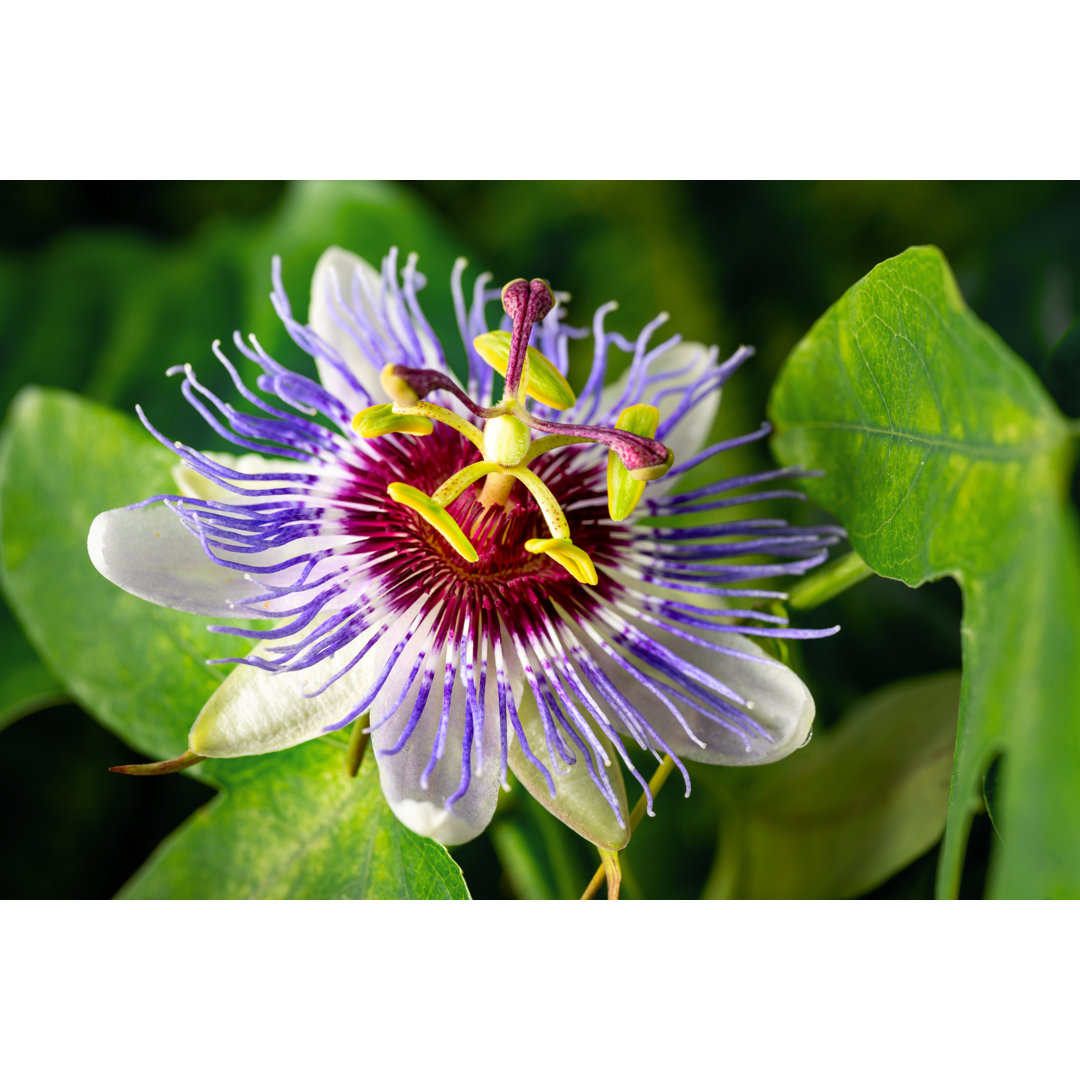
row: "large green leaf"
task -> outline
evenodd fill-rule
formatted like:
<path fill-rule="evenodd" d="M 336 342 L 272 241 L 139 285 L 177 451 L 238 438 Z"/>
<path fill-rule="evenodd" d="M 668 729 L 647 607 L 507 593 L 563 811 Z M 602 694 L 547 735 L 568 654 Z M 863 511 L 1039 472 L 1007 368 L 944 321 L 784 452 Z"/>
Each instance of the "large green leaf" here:
<path fill-rule="evenodd" d="M 939 841 L 945 822 L 960 689 L 959 674 L 947 673 L 895 684 L 859 702 L 835 729 L 815 738 L 807 749 L 773 765 L 753 770 L 723 770 L 712 784 L 725 794 L 718 857 L 705 892 L 705 898 L 844 898 L 860 895 L 881 884 Z"/>
<path fill-rule="evenodd" d="M 241 641 L 208 632 L 205 618 L 162 609 L 126 594 L 100 577 L 88 560 L 85 537 L 95 513 L 173 488 L 169 470 L 175 459 L 128 418 L 63 392 L 29 389 L 19 395 L 9 416 L 0 457 L 0 574 L 9 599 L 38 651 L 82 705 L 136 750 L 153 758 L 173 757 L 185 748 L 187 728 L 226 672 L 203 661 L 245 649 Z M 225 791 L 164 845 L 132 885 L 131 895 L 178 896 L 467 896 L 460 872 L 441 845 L 413 836 L 386 809 L 371 765 L 353 782 L 344 777 L 341 763 L 344 741 L 339 737 L 258 758 L 203 763 L 195 775 Z M 116 783 L 153 783 L 152 779 L 117 777 Z"/>
<path fill-rule="evenodd" d="M 227 790 L 198 812 L 161 845 L 120 895 L 132 899 L 196 898 L 395 899 L 460 899 L 468 896 L 461 873 L 442 846 L 414 834 L 396 821 L 381 793 L 374 761 L 367 761 L 356 779 L 346 776 L 342 764 L 346 740 L 328 737 L 282 753 L 252 758 L 242 772 L 234 767 L 221 779 Z"/>
<path fill-rule="evenodd" d="M 781 461 L 825 470 L 826 476 L 806 482 L 808 491 L 848 528 L 854 548 L 875 572 L 913 585 L 948 574 L 964 590 L 962 699 L 948 823 L 939 877 L 940 895 L 956 895 L 971 815 L 979 805 L 982 777 L 993 757 L 1004 752 L 1002 818 L 1009 826 L 991 867 L 990 892 L 996 896 L 1080 896 L 1080 610 L 1080 547 L 1073 515 L 1064 500 L 1071 463 L 1068 427 L 1028 367 L 966 308 L 944 257 L 934 248 L 914 248 L 878 266 L 831 307 L 793 351 L 774 390 L 770 411 L 778 431 L 773 447 Z"/>
<path fill-rule="evenodd" d="M 67 696 L 60 683 L 36 654 L 0 597 L 0 656 L 4 657 L 0 670 L 0 729 L 31 713 L 66 700 Z"/>

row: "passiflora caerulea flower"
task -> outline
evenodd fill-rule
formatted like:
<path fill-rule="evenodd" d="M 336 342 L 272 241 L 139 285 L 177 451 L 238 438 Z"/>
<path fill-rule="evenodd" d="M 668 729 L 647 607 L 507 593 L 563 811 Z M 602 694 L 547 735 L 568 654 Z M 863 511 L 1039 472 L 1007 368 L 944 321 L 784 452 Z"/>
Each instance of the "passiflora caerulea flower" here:
<path fill-rule="evenodd" d="M 460 259 L 450 281 L 465 356 L 461 383 L 417 302 L 423 280 L 411 255 L 399 276 L 395 250 L 377 272 L 357 256 L 332 247 L 316 266 L 307 324 L 295 317 L 274 260 L 272 302 L 293 341 L 316 362 L 317 380 L 284 367 L 251 338 L 234 337 L 235 348 L 258 372 L 253 390 L 217 342 L 212 349 L 247 406 L 235 409 L 199 380 L 190 364 L 177 369 L 183 394 L 213 430 L 244 452 L 236 457 L 171 443 L 139 412 L 149 431 L 178 455 L 178 495 L 163 495 L 97 516 L 88 539 L 97 570 L 127 591 L 161 605 L 211 616 L 275 621 L 271 629 L 214 627 L 257 642 L 249 656 L 218 661 L 238 664 L 195 720 L 184 762 L 272 752 L 356 723 L 369 731 L 385 796 L 399 819 L 418 833 L 452 844 L 474 838 L 490 821 L 509 768 L 543 804 L 604 849 L 619 849 L 629 838 L 623 768 L 651 795 L 626 746 L 672 757 L 686 779 L 683 759 L 727 765 L 761 764 L 787 756 L 809 737 L 815 706 L 801 679 L 751 639 L 816 636 L 833 631 L 797 630 L 760 606 L 784 594 L 747 585 L 773 575 L 802 573 L 822 561 L 835 530 L 794 528 L 775 518 L 719 523 L 707 512 L 796 492 L 736 492 L 792 473 L 784 469 L 724 479 L 675 493 L 675 485 L 723 450 L 764 436 L 768 429 L 704 447 L 726 379 L 752 354 L 746 347 L 720 363 L 717 349 L 654 336 L 667 316 L 657 317 L 632 341 L 604 327 L 613 303 L 598 310 L 589 330 L 566 325 L 563 305 L 545 282 L 518 280 L 495 292 L 481 274 L 467 304 Z M 593 360 L 579 396 L 567 382 L 570 348 L 577 339 Z M 489 329 L 486 311 L 500 297 L 505 314 L 500 329 Z M 630 360 L 616 380 L 607 379 L 619 353 Z"/>

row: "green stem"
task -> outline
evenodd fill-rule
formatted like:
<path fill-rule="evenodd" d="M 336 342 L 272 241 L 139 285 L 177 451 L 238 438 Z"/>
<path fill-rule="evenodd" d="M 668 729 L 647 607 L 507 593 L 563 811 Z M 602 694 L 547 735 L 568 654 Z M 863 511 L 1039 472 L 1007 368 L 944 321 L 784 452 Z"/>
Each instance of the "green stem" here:
<path fill-rule="evenodd" d="M 365 730 L 369 715 L 365 713 L 354 721 L 349 743 L 345 758 L 345 771 L 348 776 L 355 778 L 358 773 L 370 741 L 370 733 Z"/>
<path fill-rule="evenodd" d="M 606 879 L 609 889 L 609 899 L 617 898 L 621 874 L 616 853 L 600 851 L 601 863 L 580 899 L 586 900 L 595 895 Z M 649 787 L 655 798 L 674 769 L 674 762 L 670 755 L 665 755 L 650 780 Z M 647 801 L 644 793 L 639 799 L 630 816 L 630 831 L 632 835 L 646 813 Z M 613 863 L 610 856 L 615 856 Z"/>
<path fill-rule="evenodd" d="M 801 581 L 789 591 L 788 607 L 795 610 L 807 610 L 815 608 L 869 577 L 874 573 L 854 550 L 830 562 L 825 567 Z"/>

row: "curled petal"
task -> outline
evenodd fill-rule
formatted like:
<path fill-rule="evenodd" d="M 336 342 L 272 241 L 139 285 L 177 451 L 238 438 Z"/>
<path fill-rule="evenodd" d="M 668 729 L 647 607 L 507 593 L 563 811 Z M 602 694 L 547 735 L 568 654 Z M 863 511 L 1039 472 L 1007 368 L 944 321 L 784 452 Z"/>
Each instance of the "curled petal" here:
<path fill-rule="evenodd" d="M 105 577 L 131 594 L 163 606 L 192 613 L 228 618 L 257 616 L 258 612 L 245 607 L 245 601 L 264 592 L 264 586 L 250 580 L 241 572 L 217 565 L 207 557 L 199 539 L 188 530 L 169 506 L 159 503 L 140 508 L 111 510 L 97 516 L 92 523 L 88 537 L 88 551 L 95 568 Z"/>
<path fill-rule="evenodd" d="M 547 768 L 555 790 L 553 798 L 546 776 L 527 758 L 519 740 L 515 739 L 508 752 L 508 763 L 517 778 L 537 801 L 572 829 L 598 847 L 607 850 L 622 850 L 630 840 L 629 815 L 624 780 L 616 752 L 604 734 L 594 728 L 594 733 L 607 752 L 611 763 L 595 762 L 594 767 L 604 768 L 619 803 L 621 823 L 605 796 L 589 774 L 588 768 L 580 751 L 574 764 L 569 766 L 561 765 L 563 771 Z M 531 692 L 525 694 L 519 709 L 519 719 L 533 754 L 542 761 L 546 755 L 544 726 L 533 696 Z"/>
<path fill-rule="evenodd" d="M 470 701 L 463 680 L 455 675 L 459 658 L 445 646 L 421 657 L 415 641 L 401 656 L 371 711 L 372 745 L 376 752 L 383 793 L 397 818 L 415 832 L 448 845 L 461 844 L 480 834 L 494 815 L 501 778 L 500 713 L 494 669 L 488 672 L 483 703 Z"/>
<path fill-rule="evenodd" d="M 332 349 L 350 374 L 370 397 L 370 401 L 363 400 L 339 366 L 327 357 L 316 355 L 315 359 L 322 385 L 353 411 L 386 400 L 380 382 L 381 362 L 361 344 L 363 336 L 350 310 L 355 300 L 372 326 L 381 326 L 382 321 L 369 298 L 380 296 L 382 285 L 379 273 L 360 257 L 333 245 L 322 254 L 316 267 L 312 283 L 309 323 L 321 340 Z"/>
<path fill-rule="evenodd" d="M 694 631 L 717 646 L 733 650 L 737 655 L 718 652 L 703 645 L 695 645 L 654 628 L 651 637 L 678 650 L 682 669 L 688 673 L 697 668 L 741 697 L 744 704 L 731 703 L 746 719 L 727 716 L 724 722 L 707 714 L 717 710 L 701 703 L 699 689 L 710 690 L 689 674 L 680 688 L 698 702 L 671 699 L 691 731 L 686 729 L 653 691 L 609 658 L 600 658 L 601 665 L 621 692 L 674 753 L 689 760 L 729 766 L 759 765 L 782 759 L 805 744 L 810 736 L 816 707 L 808 689 L 794 671 L 770 657 L 759 645 L 741 635 L 712 631 Z M 660 693 L 670 696 L 671 679 L 638 662 L 641 672 L 653 678 Z"/>
<path fill-rule="evenodd" d="M 344 669 L 347 657 L 335 654 L 307 668 L 272 672 L 250 664 L 239 664 L 219 686 L 200 713 L 189 734 L 189 749 L 202 757 L 228 758 L 282 750 L 325 734 L 372 695 L 393 636 L 384 633 L 383 639 L 357 664 L 335 681 L 329 681 Z M 273 640 L 259 643 L 247 658 L 268 662 L 278 655 L 282 642 Z"/>

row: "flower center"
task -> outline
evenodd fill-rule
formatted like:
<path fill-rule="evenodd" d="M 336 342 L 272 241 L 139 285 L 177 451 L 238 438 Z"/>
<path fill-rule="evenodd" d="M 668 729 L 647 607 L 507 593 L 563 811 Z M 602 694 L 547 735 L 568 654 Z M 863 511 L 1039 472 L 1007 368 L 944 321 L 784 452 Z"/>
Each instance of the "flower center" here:
<path fill-rule="evenodd" d="M 516 482 L 504 505 L 486 506 L 481 484 L 467 489 L 445 510 L 476 552 L 475 560 L 464 559 L 444 531 L 386 489 L 400 477 L 438 485 L 477 459 L 475 447 L 457 433 L 440 425 L 430 436 L 411 445 L 405 440 L 387 441 L 380 459 L 353 474 L 340 500 L 353 508 L 341 524 L 342 532 L 356 539 L 370 559 L 380 595 L 392 596 L 394 610 L 405 610 L 423 595 L 438 592 L 459 609 L 499 611 L 505 618 L 521 621 L 522 613 L 548 611 L 554 603 L 565 611 L 584 611 L 591 603 L 571 571 L 536 546 L 550 540 L 548 527 L 540 507 L 525 486 Z M 568 471 L 556 457 L 538 462 L 537 473 L 562 508 L 575 542 L 597 567 L 614 567 L 625 559 L 628 533 L 612 526 L 594 497 L 603 480 L 602 460 Z M 604 597 L 612 586 L 605 576 L 594 587 Z"/>
<path fill-rule="evenodd" d="M 477 543 L 486 516 L 505 516 L 511 499 L 524 487 L 541 515 L 550 535 L 524 537 L 523 546 L 530 555 L 546 555 L 582 584 L 598 585 L 597 570 L 587 550 L 574 541 L 565 509 L 549 483 L 553 470 L 535 465 L 549 451 L 577 444 L 599 443 L 609 447 L 607 478 L 609 514 L 616 521 L 626 518 L 638 504 L 646 482 L 664 475 L 673 466 L 673 454 L 655 438 L 660 416 L 655 407 L 638 404 L 623 411 L 614 428 L 559 423 L 536 417 L 524 408 L 528 396 L 557 411 L 574 406 L 575 397 L 561 370 L 529 343 L 533 328 L 553 310 L 556 301 L 546 281 L 516 279 L 502 289 L 503 307 L 512 320 L 512 330 L 489 332 L 474 339 L 474 348 L 487 363 L 505 376 L 505 395 L 497 405 L 486 407 L 473 402 L 449 377 L 439 372 L 392 364 L 383 369 L 381 383 L 393 403 L 364 409 L 353 418 L 353 429 L 364 439 L 392 434 L 431 435 L 437 423 L 455 431 L 478 450 L 482 456 L 447 476 L 430 494 L 403 481 L 392 481 L 385 490 L 393 501 L 408 508 L 445 539 L 458 556 L 471 564 L 481 561 Z M 484 482 L 479 496 L 471 495 L 481 517 L 463 524 L 461 512 L 451 516 L 447 508 L 480 480 Z M 423 400 L 436 389 L 448 392 L 484 423 L 482 429 L 451 409 Z M 505 528 L 498 527 L 500 547 L 516 544 Z"/>

